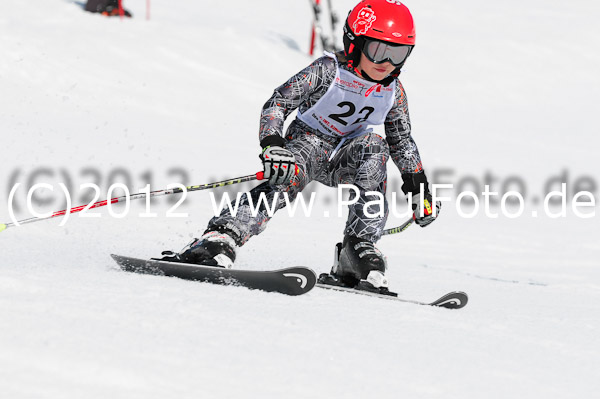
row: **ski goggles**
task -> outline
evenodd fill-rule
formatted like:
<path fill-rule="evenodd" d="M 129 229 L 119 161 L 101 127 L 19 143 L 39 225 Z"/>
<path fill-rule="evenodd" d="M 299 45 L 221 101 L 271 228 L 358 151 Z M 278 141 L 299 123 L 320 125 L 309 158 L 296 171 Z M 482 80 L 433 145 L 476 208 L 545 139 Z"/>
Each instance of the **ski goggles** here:
<path fill-rule="evenodd" d="M 411 52 L 413 46 L 409 45 L 392 45 L 381 41 L 370 39 L 366 39 L 363 48 L 363 52 L 368 59 L 375 64 L 379 64 L 388 61 L 393 65 L 397 67 L 404 63 Z"/>

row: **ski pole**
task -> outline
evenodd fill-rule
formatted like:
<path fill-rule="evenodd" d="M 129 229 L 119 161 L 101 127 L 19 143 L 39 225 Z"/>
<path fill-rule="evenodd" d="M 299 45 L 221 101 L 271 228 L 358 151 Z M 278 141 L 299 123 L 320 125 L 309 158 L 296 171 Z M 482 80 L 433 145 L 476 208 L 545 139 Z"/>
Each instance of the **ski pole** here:
<path fill-rule="evenodd" d="M 414 216 L 409 219 L 399 226 L 397 227 L 384 230 L 382 235 L 388 235 L 400 233 L 404 231 L 410 227 L 414 222 Z"/>
<path fill-rule="evenodd" d="M 92 209 L 102 207 L 109 204 L 114 204 L 128 200 L 134 200 L 141 199 L 147 196 L 152 197 L 181 193 L 185 191 L 189 192 L 217 188 L 235 184 L 257 180 L 264 180 L 262 171 L 255 174 L 226 180 L 218 182 L 199 185 L 187 186 L 185 190 L 178 188 L 167 189 L 154 191 L 147 193 L 139 193 L 118 197 L 96 202 L 90 205 L 83 205 L 59 211 L 54 212 L 47 216 L 41 217 L 34 217 L 18 221 L 14 220 L 13 222 L 0 224 L 0 233 L 10 227 L 17 226 L 24 224 L 35 222 L 69 214 L 80 212 L 84 209 Z"/>
<path fill-rule="evenodd" d="M 83 205 L 68 209 L 54 212 L 48 216 L 42 217 L 34 217 L 18 221 L 0 224 L 0 233 L 10 227 L 26 224 L 79 212 L 86 208 L 91 209 L 97 208 L 122 202 L 128 200 L 135 200 L 145 198 L 148 194 L 144 193 L 139 193 L 118 197 L 96 202 L 90 205 Z M 189 186 L 185 187 L 187 192 L 197 191 L 216 188 L 257 180 L 264 180 L 262 171 L 255 174 L 207 184 Z M 384 230 L 382 235 L 388 235 L 400 233 L 404 231 L 413 224 L 414 219 L 412 218 L 397 227 Z M 170 189 L 158 190 L 149 192 L 149 196 L 154 197 L 181 193 L 185 191 L 180 188 L 174 188 Z"/>

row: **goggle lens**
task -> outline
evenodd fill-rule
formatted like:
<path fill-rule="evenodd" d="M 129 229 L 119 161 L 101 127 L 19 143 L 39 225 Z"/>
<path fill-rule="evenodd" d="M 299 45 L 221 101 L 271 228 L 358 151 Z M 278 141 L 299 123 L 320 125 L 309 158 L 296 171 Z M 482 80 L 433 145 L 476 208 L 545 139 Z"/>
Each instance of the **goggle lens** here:
<path fill-rule="evenodd" d="M 365 44 L 363 48 L 363 52 L 371 62 L 378 64 L 388 61 L 395 66 L 400 66 L 406 59 L 410 53 L 412 46 L 404 45 L 391 45 L 380 41 L 370 40 L 366 40 Z"/>

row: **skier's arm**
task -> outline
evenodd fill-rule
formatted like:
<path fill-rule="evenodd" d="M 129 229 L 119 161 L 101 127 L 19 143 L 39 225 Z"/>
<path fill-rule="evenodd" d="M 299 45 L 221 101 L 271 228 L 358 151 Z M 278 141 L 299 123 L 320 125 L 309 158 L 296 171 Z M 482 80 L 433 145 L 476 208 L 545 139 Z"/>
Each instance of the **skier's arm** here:
<path fill-rule="evenodd" d="M 263 107 L 261 114 L 259 136 L 260 143 L 263 148 L 274 145 L 282 146 L 286 143 L 283 137 L 283 127 L 285 119 L 297 108 L 304 102 L 307 101 L 314 103 L 323 95 L 335 77 L 336 69 L 335 61 L 329 57 L 321 57 L 304 69 L 290 78 L 287 82 L 275 89 L 273 94 Z"/>
<path fill-rule="evenodd" d="M 416 144 L 411 134 L 411 126 L 406 95 L 404 89 L 398 80 L 398 88 L 394 105 L 387 115 L 385 125 L 386 139 L 389 145 L 391 158 L 401 172 L 404 184 L 402 188 L 405 193 L 411 192 L 415 194 L 419 192 L 419 187 L 420 183 L 424 183 L 427 188 L 427 179 L 423 170 L 421 158 Z"/>
<path fill-rule="evenodd" d="M 390 148 L 390 154 L 402 175 L 403 182 L 402 189 L 405 194 L 412 193 L 412 206 L 414 213 L 413 217 L 418 225 L 425 227 L 435 220 L 441 208 L 441 202 L 433 200 L 422 164 L 418 149 L 411 135 L 411 127 L 406 96 L 402 85 L 398 81 L 398 89 L 394 105 L 388 114 L 385 122 L 386 138 Z M 422 183 L 424 190 L 420 192 Z"/>

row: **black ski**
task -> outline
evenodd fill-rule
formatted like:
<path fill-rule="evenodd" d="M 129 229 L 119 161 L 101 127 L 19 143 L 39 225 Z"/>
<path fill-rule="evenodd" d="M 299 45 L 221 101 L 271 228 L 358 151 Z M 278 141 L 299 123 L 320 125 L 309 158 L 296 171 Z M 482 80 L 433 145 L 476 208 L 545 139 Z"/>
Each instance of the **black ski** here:
<path fill-rule="evenodd" d="M 364 289 L 358 289 L 345 286 L 334 279 L 328 277 L 331 276 L 326 274 L 320 276 L 319 281 L 316 285 L 317 287 L 327 289 L 374 297 L 391 300 L 422 305 L 441 307 L 449 309 L 459 309 L 465 306 L 468 301 L 468 297 L 466 293 L 458 291 L 449 293 L 430 303 L 400 298 L 393 292 L 381 293 Z"/>
<path fill-rule="evenodd" d="M 277 292 L 289 295 L 300 295 L 310 291 L 316 284 L 316 275 L 311 269 L 304 267 L 293 267 L 284 269 L 268 271 L 259 271 L 222 268 L 156 260 L 146 260 L 121 256 L 112 254 L 111 256 L 124 271 L 146 274 L 177 277 L 182 279 L 206 282 L 214 284 L 239 286 L 269 292 Z"/>

